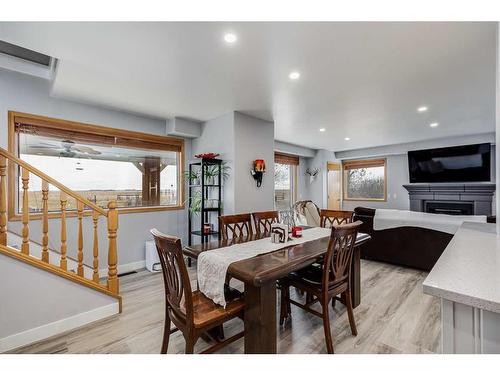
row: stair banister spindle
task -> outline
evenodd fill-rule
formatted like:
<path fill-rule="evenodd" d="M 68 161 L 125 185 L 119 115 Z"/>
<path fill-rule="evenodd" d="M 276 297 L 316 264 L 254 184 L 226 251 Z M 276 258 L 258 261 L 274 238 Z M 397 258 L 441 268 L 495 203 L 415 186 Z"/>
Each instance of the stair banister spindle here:
<path fill-rule="evenodd" d="M 98 230 L 97 232 L 98 224 L 99 214 L 97 211 L 93 211 L 92 215 L 93 223 L 93 235 L 94 233 L 93 240 L 93 281 L 99 284 L 98 256 Z"/>
<path fill-rule="evenodd" d="M 42 255 L 41 260 L 47 263 L 49 262 L 49 258 L 48 243 L 49 243 L 48 236 L 48 202 L 49 186 L 48 181 L 42 180 L 42 222 L 43 220 L 42 227 Z"/>
<path fill-rule="evenodd" d="M 82 202 L 78 201 L 77 202 L 77 206 L 78 228 L 78 245 L 77 262 L 78 260 L 77 274 L 82 277 L 84 276 L 83 259 L 83 214 L 84 206 Z"/>
<path fill-rule="evenodd" d="M 23 189 L 22 204 L 22 237 L 21 252 L 24 254 L 29 255 L 29 199 L 28 195 L 29 183 L 29 170 L 25 168 L 21 168 L 21 176 Z"/>
<path fill-rule="evenodd" d="M 6 158 L 0 154 L 0 245 L 7 245 L 7 205 L 6 182 Z"/>
<path fill-rule="evenodd" d="M 118 220 L 118 214 L 116 201 L 111 201 L 108 205 L 108 273 L 108 279 L 107 284 L 108 290 L 114 293 L 119 294 L 119 282 L 117 276 L 117 243 L 116 236 L 117 238 Z"/>
<path fill-rule="evenodd" d="M 60 195 L 61 217 L 61 243 L 60 254 L 61 252 L 60 259 L 60 266 L 63 270 L 67 270 L 67 259 L 66 255 L 67 249 L 66 218 L 66 214 L 67 198 L 66 192 L 60 191 Z"/>

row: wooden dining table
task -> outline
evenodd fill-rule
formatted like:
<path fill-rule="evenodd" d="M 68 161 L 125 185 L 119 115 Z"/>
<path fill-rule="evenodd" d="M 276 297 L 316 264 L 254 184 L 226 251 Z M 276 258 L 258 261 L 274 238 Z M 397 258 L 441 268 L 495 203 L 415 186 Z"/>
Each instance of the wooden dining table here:
<path fill-rule="evenodd" d="M 277 319 L 276 314 L 277 302 L 276 281 L 292 272 L 305 267 L 313 263 L 319 258 L 326 253 L 329 237 L 325 237 L 296 245 L 292 243 L 288 247 L 275 251 L 235 262 L 230 265 L 227 272 L 230 277 L 244 282 L 245 301 L 244 324 L 245 333 L 244 344 L 244 353 L 277 353 Z M 358 233 L 355 246 L 351 272 L 352 300 L 354 309 L 360 304 L 360 246 L 372 238 L 367 233 Z M 251 236 L 235 239 L 215 241 L 184 247 L 184 255 L 196 259 L 201 252 L 213 250 L 244 242 L 253 241 L 267 236 L 255 234 Z"/>

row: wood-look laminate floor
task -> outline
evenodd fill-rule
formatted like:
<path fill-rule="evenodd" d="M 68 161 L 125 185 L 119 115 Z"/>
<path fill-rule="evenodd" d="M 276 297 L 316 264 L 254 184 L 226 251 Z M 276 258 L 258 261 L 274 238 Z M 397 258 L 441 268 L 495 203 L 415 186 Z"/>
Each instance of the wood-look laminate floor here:
<path fill-rule="evenodd" d="M 362 303 L 354 310 L 359 336 L 352 336 L 350 330 L 344 306 L 338 302 L 331 312 L 331 325 L 336 353 L 435 353 L 440 351 L 440 308 L 438 299 L 422 294 L 422 283 L 426 276 L 424 272 L 376 262 L 362 260 Z M 163 331 L 164 305 L 162 274 L 153 274 L 145 271 L 120 278 L 123 298 L 123 313 L 119 315 L 14 351 L 14 353 L 159 353 Z M 278 353 L 325 353 L 324 333 L 321 319 L 292 306 L 292 319 L 286 326 L 278 328 Z M 170 337 L 169 353 L 183 353 L 185 343 L 181 333 L 177 332 Z M 219 353 L 243 353 L 243 338 L 220 351 Z M 242 329 L 242 321 L 235 320 L 225 325 L 226 335 L 230 335 Z M 195 353 L 209 345 L 200 339 L 195 348 Z M 189 269 L 194 286 L 196 266 Z"/>

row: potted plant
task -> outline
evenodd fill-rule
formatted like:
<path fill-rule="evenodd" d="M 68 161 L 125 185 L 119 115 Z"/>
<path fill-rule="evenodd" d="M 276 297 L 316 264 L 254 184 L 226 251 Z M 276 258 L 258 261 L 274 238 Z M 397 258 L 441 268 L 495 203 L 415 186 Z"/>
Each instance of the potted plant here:
<path fill-rule="evenodd" d="M 185 171 L 184 174 L 185 178 L 188 180 L 190 185 L 200 185 L 200 173 L 198 170 L 197 172 L 191 171 Z"/>
<path fill-rule="evenodd" d="M 199 214 L 201 211 L 202 201 L 202 197 L 201 192 L 196 192 L 188 199 L 188 203 L 189 211 L 194 214 Z"/>
<path fill-rule="evenodd" d="M 218 176 L 220 171 L 222 181 L 225 181 L 229 178 L 230 174 L 230 168 L 225 161 L 218 165 L 213 165 L 208 167 L 205 172 L 205 184 L 209 185 L 213 185 L 216 183 L 216 179 Z"/>

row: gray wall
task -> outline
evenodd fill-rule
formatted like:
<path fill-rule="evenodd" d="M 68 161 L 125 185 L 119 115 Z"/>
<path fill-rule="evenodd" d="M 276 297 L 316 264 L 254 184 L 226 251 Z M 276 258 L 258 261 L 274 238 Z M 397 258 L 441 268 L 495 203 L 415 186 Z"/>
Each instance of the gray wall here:
<path fill-rule="evenodd" d="M 274 208 L 274 124 L 270 122 L 262 120 L 236 112 L 235 119 L 235 213 L 253 212 L 271 210 Z M 258 188 L 255 181 L 250 172 L 252 168 L 254 159 L 263 159 L 266 164 L 266 172 L 263 177 L 262 185 Z"/>
<path fill-rule="evenodd" d="M 298 199 L 311 199 L 321 208 L 327 208 L 327 162 L 340 162 L 344 160 L 383 157 L 387 159 L 387 202 L 362 201 L 342 201 L 342 207 L 346 210 L 351 210 L 358 206 L 363 206 L 377 208 L 409 209 L 409 201 L 407 192 L 402 185 L 409 183 L 407 152 L 413 150 L 479 143 L 492 143 L 492 181 L 496 180 L 495 133 L 484 133 L 475 135 L 434 139 L 426 141 L 386 146 L 335 152 L 324 150 L 318 150 L 313 158 L 300 158 L 298 189 Z M 304 176 L 306 168 L 320 168 L 320 173 L 314 181 L 310 184 L 308 176 Z M 496 207 L 494 203 L 493 213 Z"/>
<path fill-rule="evenodd" d="M 111 305 L 117 305 L 116 299 L 45 271 L 28 265 L 6 256 L 0 254 L 0 282 L 2 286 L 0 290 L 0 301 L 9 303 L 0 303 L 0 340 L 12 335 L 80 314 Z M 7 287 L 8 283 L 12 287 Z"/>
<path fill-rule="evenodd" d="M 202 124 L 202 133 L 200 137 L 192 140 L 193 154 L 205 152 L 215 152 L 220 153 L 220 158 L 226 161 L 231 168 L 230 176 L 224 185 L 223 198 L 224 214 L 230 214 L 272 209 L 274 204 L 274 173 L 274 127 L 273 123 L 259 119 L 237 112 L 231 112 Z M 265 159 L 267 171 L 264 176 L 262 186 L 258 189 L 250 173 L 252 166 L 252 162 L 256 159 Z"/>
<path fill-rule="evenodd" d="M 0 70 L 0 147 L 7 148 L 7 125 L 8 121 L 7 112 L 11 110 L 105 126 L 154 134 L 165 135 L 165 121 L 135 115 L 123 112 L 62 100 L 50 96 L 50 82 L 42 79 L 17 73 Z M 144 242 L 150 239 L 149 229 L 155 227 L 169 234 L 186 238 L 186 222 L 187 214 L 185 210 L 177 210 L 135 214 L 124 214 L 119 216 L 118 247 L 118 264 L 126 264 L 144 260 Z M 106 225 L 101 218 L 99 238 L 100 242 L 100 267 L 104 268 L 107 264 L 107 250 Z M 75 219 L 68 219 L 68 255 L 76 256 L 76 242 L 77 224 Z M 50 227 L 51 245 L 56 248 L 59 246 L 59 224 L 57 220 L 51 220 Z M 30 222 L 32 238 L 39 240 L 41 236 L 40 220 Z M 85 243 L 85 262 L 91 265 L 91 257 L 90 244 Z M 90 240 L 90 219 L 85 219 L 86 238 Z M 191 154 L 191 141 L 186 140 L 186 160 Z M 8 223 L 11 227 L 18 231 L 20 227 L 19 223 Z"/>
<path fill-rule="evenodd" d="M 234 213 L 234 191 L 235 179 L 234 170 L 235 148 L 234 139 L 235 135 L 234 120 L 234 112 L 230 112 L 202 124 L 201 129 L 201 136 L 192 140 L 192 151 L 191 156 L 196 154 L 203 153 L 215 152 L 220 154 L 219 158 L 226 161 L 227 165 L 231 168 L 229 178 L 224 182 L 223 199 L 223 210 L 225 214 L 230 214 Z"/>
<path fill-rule="evenodd" d="M 364 158 L 383 157 L 387 159 L 387 202 L 359 201 L 344 201 L 342 207 L 347 210 L 351 210 L 358 206 L 363 206 L 375 208 L 409 209 L 409 201 L 407 192 L 402 185 L 409 183 L 409 177 L 407 152 L 411 150 L 454 146 L 467 144 L 482 143 L 495 143 L 494 133 L 488 133 L 462 137 L 454 137 L 430 140 L 425 142 L 417 142 L 390 146 L 346 151 L 334 153 L 341 160 Z M 495 181 L 496 177 L 495 166 L 495 145 L 492 145 L 492 172 L 491 181 Z"/>
<path fill-rule="evenodd" d="M 365 206 L 375 208 L 386 208 L 408 210 L 409 208 L 409 200 L 407 191 L 402 185 L 408 183 L 408 172 L 407 155 L 403 154 L 404 155 L 392 155 L 386 156 L 387 164 L 387 202 L 359 201 L 343 201 L 342 206 L 344 210 L 352 210 L 356 207 L 361 206 Z"/>
<path fill-rule="evenodd" d="M 319 167 L 319 172 L 316 178 L 311 183 L 308 175 L 304 175 L 304 180 L 303 182 L 304 190 L 303 194 L 305 199 L 313 200 L 320 208 L 327 208 L 327 162 L 331 161 L 332 162 L 337 161 L 333 152 L 325 150 L 317 150 L 315 156 L 312 158 L 307 158 L 304 167 L 304 174 L 306 168 L 310 168 L 312 170 Z"/>

